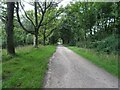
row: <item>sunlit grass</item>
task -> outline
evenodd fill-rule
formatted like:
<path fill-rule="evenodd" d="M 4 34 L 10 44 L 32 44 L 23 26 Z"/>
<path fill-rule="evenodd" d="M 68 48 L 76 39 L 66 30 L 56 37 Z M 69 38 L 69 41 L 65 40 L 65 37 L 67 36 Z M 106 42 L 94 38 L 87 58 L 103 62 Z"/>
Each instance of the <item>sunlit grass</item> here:
<path fill-rule="evenodd" d="M 90 49 L 87 49 L 75 47 L 69 47 L 69 48 L 78 54 L 91 61 L 91 62 L 104 69 L 110 73 L 118 77 L 118 75 L 120 79 L 120 76 L 118 74 L 118 69 L 120 73 L 120 70 L 118 68 L 118 56 L 113 54 L 109 54 L 109 55 L 105 53 L 100 53 Z"/>
<path fill-rule="evenodd" d="M 14 57 L 9 56 L 6 54 L 6 50 L 3 50 L 3 59 L 2 70 L 3 68 L 2 72 L 3 84 L 3 88 L 41 88 L 43 84 L 43 80 L 45 75 L 45 71 L 46 72 L 48 65 L 47 66 L 49 59 L 55 51 L 55 46 L 41 46 L 38 48 L 34 48 L 31 46 L 28 46 L 24 47 L 20 47 L 16 49 L 17 55 Z"/>

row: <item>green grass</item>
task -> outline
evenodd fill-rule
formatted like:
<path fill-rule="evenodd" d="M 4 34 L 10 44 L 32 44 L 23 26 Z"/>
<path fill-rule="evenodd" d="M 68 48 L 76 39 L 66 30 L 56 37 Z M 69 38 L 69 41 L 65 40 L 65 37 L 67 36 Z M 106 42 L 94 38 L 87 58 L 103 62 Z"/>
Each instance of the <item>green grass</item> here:
<path fill-rule="evenodd" d="M 88 60 L 92 61 L 91 62 L 104 69 L 110 73 L 120 78 L 120 75 L 118 75 L 118 56 L 113 54 L 107 55 L 107 54 L 95 52 L 94 50 L 86 49 L 75 47 L 69 47 L 69 49 L 73 50 L 73 51 L 82 56 Z"/>
<path fill-rule="evenodd" d="M 6 54 L 6 50 L 3 50 L 3 54 L 2 59 L 3 57 L 2 70 L 3 83 L 2 87 L 5 88 L 41 88 L 43 86 L 43 82 L 46 70 L 47 70 L 48 66 L 47 64 L 48 64 L 49 59 L 55 51 L 56 47 L 54 46 L 41 46 L 38 48 L 34 48 L 31 46 L 27 46 L 25 47 L 18 48 L 16 49 L 17 55 L 15 57 L 11 57 L 7 55 Z"/>

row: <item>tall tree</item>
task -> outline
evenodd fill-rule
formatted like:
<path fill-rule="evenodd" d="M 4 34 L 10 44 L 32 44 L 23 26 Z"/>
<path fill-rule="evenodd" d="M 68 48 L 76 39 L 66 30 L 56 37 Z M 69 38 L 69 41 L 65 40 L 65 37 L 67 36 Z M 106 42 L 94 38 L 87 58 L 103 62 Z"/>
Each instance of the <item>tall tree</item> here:
<path fill-rule="evenodd" d="M 48 11 L 53 7 L 57 7 L 55 6 L 59 3 L 49 2 L 46 0 L 43 2 L 39 2 L 35 1 L 32 5 L 34 6 L 34 20 L 31 19 L 24 9 L 23 5 L 22 4 L 17 2 L 17 8 L 16 9 L 18 21 L 22 27 L 26 32 L 34 34 L 35 38 L 35 44 L 34 42 L 35 45 L 33 46 L 38 47 L 38 36 L 40 27 L 46 25 L 51 21 L 55 19 L 53 18 L 55 18 L 59 15 L 56 11 L 55 13 L 55 17 L 54 15 L 48 22 L 43 23 L 44 18 L 47 11 Z M 22 23 L 19 15 L 19 5 L 20 5 L 25 14 L 26 18 L 31 22 L 34 27 L 34 30 L 32 31 L 30 31 L 26 28 L 25 27 Z"/>
<path fill-rule="evenodd" d="M 14 27 L 13 23 L 14 13 L 14 7 L 15 3 L 13 2 L 7 2 L 7 16 L 6 20 L 7 18 L 6 22 L 6 26 L 7 40 L 7 50 L 8 54 L 15 55 L 15 49 L 14 45 L 13 32 Z"/>

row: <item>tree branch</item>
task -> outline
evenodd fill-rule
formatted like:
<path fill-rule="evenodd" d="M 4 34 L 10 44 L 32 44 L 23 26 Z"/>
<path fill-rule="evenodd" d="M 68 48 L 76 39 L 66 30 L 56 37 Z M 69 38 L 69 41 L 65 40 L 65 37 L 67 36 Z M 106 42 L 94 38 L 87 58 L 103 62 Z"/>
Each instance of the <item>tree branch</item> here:
<path fill-rule="evenodd" d="M 24 30 L 28 33 L 34 34 L 34 31 L 30 31 L 25 28 L 21 22 L 19 14 L 19 3 L 17 2 L 16 12 L 18 21 L 20 25 L 23 29 Z"/>
<path fill-rule="evenodd" d="M 47 38 L 51 35 L 54 30 L 58 28 L 53 28 L 55 29 L 52 29 L 48 35 L 45 37 Z"/>
<path fill-rule="evenodd" d="M 37 28 L 39 29 L 41 25 L 42 27 L 42 24 L 45 14 L 48 8 L 49 9 L 51 7 L 53 2 L 50 2 L 47 6 L 46 0 L 45 0 L 44 4 L 45 6 L 44 7 L 44 11 L 42 7 L 38 2 L 38 4 L 41 9 L 41 11 L 42 15 L 39 23 Z M 43 25 L 46 25 L 55 18 L 61 14 L 61 13 L 57 15 L 51 19 L 45 24 Z"/>
<path fill-rule="evenodd" d="M 30 16 L 29 18 L 27 14 L 24 9 L 24 8 L 21 3 L 20 1 L 20 3 L 21 7 L 25 14 L 25 15 L 30 22 L 31 22 L 35 29 L 35 25 L 32 20 L 31 18 L 30 20 Z"/>
<path fill-rule="evenodd" d="M 50 2 L 50 3 L 47 7 L 46 5 L 46 9 L 47 9 L 52 6 L 52 2 Z"/>
<path fill-rule="evenodd" d="M 51 18 L 48 22 L 41 25 L 42 26 L 49 24 L 49 23 L 61 14 L 62 13 L 58 13 L 57 15 Z"/>
<path fill-rule="evenodd" d="M 3 23 L 6 23 L 6 16 L 0 16 L 0 20 L 1 19 Z"/>
<path fill-rule="evenodd" d="M 44 12 L 42 7 L 39 2 L 38 5 L 40 8 L 42 13 L 44 13 Z"/>
<path fill-rule="evenodd" d="M 46 0 L 45 0 L 44 5 L 45 3 L 44 11 L 46 11 Z"/>
<path fill-rule="evenodd" d="M 42 26 L 42 22 L 44 18 L 46 11 L 50 6 L 51 8 L 52 2 L 50 2 L 50 3 L 47 7 L 46 1 L 47 0 L 45 0 L 44 4 L 45 6 L 43 11 L 43 9 L 41 5 L 40 4 L 39 2 L 38 4 L 41 9 L 42 16 L 41 17 L 39 24 L 37 28 L 38 28 L 39 30 L 40 26 Z"/>

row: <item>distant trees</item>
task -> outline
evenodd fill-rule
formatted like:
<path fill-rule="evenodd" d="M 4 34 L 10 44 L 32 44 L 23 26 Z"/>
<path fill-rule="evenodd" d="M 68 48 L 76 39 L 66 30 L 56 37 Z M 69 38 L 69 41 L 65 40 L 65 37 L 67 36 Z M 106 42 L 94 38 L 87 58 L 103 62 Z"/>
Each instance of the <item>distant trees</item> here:
<path fill-rule="evenodd" d="M 47 24 L 41 27 L 41 32 L 43 36 L 43 45 L 46 45 L 46 40 L 47 40 L 49 44 L 49 38 L 54 35 L 53 34 L 53 33 L 59 31 L 57 30 L 59 27 L 59 23 L 60 25 L 59 19 L 56 18 L 62 13 L 60 12 L 64 12 L 60 9 L 58 11 L 54 6 L 50 11 L 46 13 L 45 18 L 43 22 L 44 23 L 47 21 L 49 21 Z M 50 19 L 53 18 L 55 19 L 52 20 L 51 22 Z M 57 13 L 57 17 L 55 17 L 55 18 L 54 17 Z M 55 14 L 55 12 L 56 12 L 56 13 Z"/>
<path fill-rule="evenodd" d="M 117 49 L 118 45 L 116 42 L 117 38 L 115 38 L 111 35 L 117 36 L 116 32 L 117 32 L 119 28 L 117 27 L 120 22 L 118 18 L 120 18 L 119 12 L 118 9 L 120 6 L 117 2 L 113 3 L 101 2 L 102 3 L 94 2 L 81 2 L 77 1 L 79 2 L 72 3 L 66 7 L 65 6 L 65 11 L 63 17 L 62 16 L 63 21 L 61 22 L 62 24 L 60 28 L 61 28 L 60 33 L 61 33 L 61 37 L 63 40 L 65 44 L 81 46 L 80 47 L 94 48 L 98 48 L 101 50 L 104 48 L 105 51 L 108 52 L 113 50 L 114 47 L 114 51 L 115 50 L 119 50 Z M 113 41 L 115 44 L 113 48 L 112 43 Z M 110 40 L 111 37 L 111 40 L 112 41 L 105 40 L 108 39 Z M 101 43 L 104 42 L 105 41 L 105 43 Z M 101 47 L 100 49 L 99 47 Z M 109 43 L 106 43 L 107 42 Z"/>
<path fill-rule="evenodd" d="M 71 3 L 65 7 L 63 8 L 56 8 L 59 2 L 58 3 L 52 2 L 45 0 L 45 2 L 33 2 L 29 3 L 33 8 L 34 6 L 33 10 L 28 10 L 27 12 L 24 8 L 24 6 L 23 2 L 9 3 L 7 3 L 7 7 L 5 7 L 5 5 L 0 6 L 2 7 L 2 12 L 1 17 L 2 15 L 2 21 L 5 25 L 6 33 L 3 31 L 4 38 L 3 42 L 4 48 L 6 44 L 6 39 L 7 41 L 7 45 L 8 53 L 11 54 L 15 54 L 15 51 L 14 46 L 30 44 L 34 43 L 32 42 L 33 36 L 35 37 L 34 42 L 35 47 L 38 47 L 39 42 L 44 45 L 49 44 L 55 44 L 61 38 L 64 44 L 75 45 L 80 47 L 93 48 L 99 48 L 101 51 L 104 47 L 104 50 L 108 52 L 114 48 L 114 50 L 118 50 L 118 44 L 116 42 L 117 38 L 119 37 L 118 32 L 119 34 L 120 16 L 119 12 L 120 4 L 116 2 L 112 3 L 103 2 L 105 3 L 91 2 L 82 2 L 76 1 L 75 3 Z M 16 14 L 15 15 L 14 12 L 14 6 L 16 10 Z M 15 18 L 13 20 L 14 14 Z M 14 29 L 14 34 L 13 31 L 13 27 Z M 115 45 L 111 44 L 115 43 Z"/>

